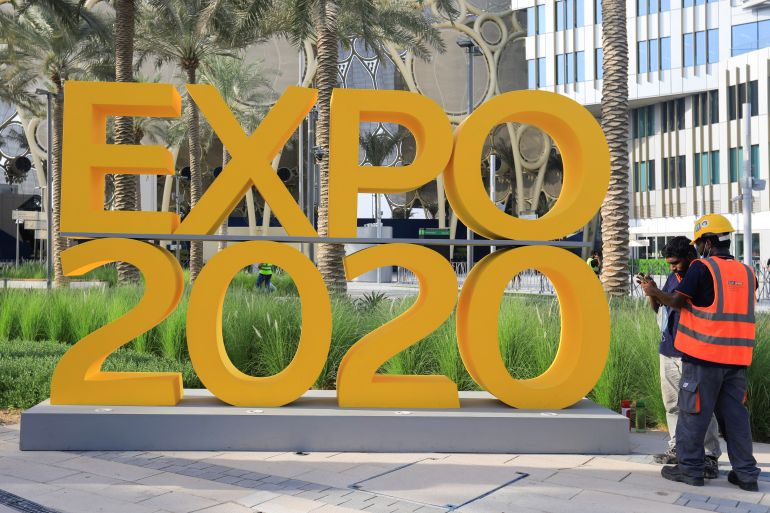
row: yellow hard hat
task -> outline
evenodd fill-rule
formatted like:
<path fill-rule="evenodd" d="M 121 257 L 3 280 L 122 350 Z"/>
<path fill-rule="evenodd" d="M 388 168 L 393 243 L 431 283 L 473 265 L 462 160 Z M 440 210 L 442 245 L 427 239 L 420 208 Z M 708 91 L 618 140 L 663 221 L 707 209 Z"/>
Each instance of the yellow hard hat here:
<path fill-rule="evenodd" d="M 708 214 L 696 220 L 695 224 L 693 237 L 691 245 L 694 245 L 696 241 L 704 235 L 713 234 L 715 235 L 734 232 L 735 230 L 729 220 L 720 214 Z"/>

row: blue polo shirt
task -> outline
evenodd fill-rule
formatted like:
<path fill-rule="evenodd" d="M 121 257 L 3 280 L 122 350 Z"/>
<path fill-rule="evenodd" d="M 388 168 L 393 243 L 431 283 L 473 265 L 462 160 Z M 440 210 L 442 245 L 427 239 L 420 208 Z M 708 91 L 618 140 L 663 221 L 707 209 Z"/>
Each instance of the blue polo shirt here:
<path fill-rule="evenodd" d="M 659 308 L 664 308 L 666 313 L 666 323 L 664 328 L 661 333 L 662 335 L 659 347 L 659 353 L 664 356 L 682 358 L 682 353 L 674 347 L 674 341 L 679 321 L 679 310 L 663 305 Z M 681 281 L 673 271 L 668 277 L 662 289 L 665 293 L 673 293 Z"/>

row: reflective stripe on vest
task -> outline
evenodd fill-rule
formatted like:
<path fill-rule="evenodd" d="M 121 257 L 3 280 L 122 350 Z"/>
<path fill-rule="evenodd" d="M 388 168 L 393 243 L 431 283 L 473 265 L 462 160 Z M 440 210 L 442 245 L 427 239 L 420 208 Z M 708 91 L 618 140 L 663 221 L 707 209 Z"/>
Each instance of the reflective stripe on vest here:
<path fill-rule="evenodd" d="M 272 269 L 272 265 L 268 263 L 260 263 L 259 266 L 259 273 L 265 275 L 272 275 L 273 273 Z"/>
<path fill-rule="evenodd" d="M 755 281 L 753 269 L 735 260 L 716 258 L 701 260 L 710 272 L 714 281 L 714 302 L 706 307 L 695 307 L 690 300 L 680 313 L 680 319 L 675 340 L 675 347 L 686 354 L 702 360 L 718 363 L 740 365 L 747 365 L 751 363 L 753 349 L 755 342 Z"/>

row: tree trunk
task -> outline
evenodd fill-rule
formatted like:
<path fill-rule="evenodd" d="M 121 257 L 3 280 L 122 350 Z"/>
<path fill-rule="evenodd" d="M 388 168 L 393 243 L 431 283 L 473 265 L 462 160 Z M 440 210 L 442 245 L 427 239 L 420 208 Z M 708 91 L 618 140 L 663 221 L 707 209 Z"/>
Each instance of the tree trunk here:
<path fill-rule="evenodd" d="M 629 291 L 629 175 L 628 150 L 629 130 L 628 95 L 628 54 L 626 20 L 626 0 L 603 0 L 603 81 L 601 110 L 602 126 L 609 146 L 611 167 L 611 174 L 608 192 L 601 209 L 602 220 L 603 258 L 602 281 L 605 291 L 612 296 L 626 296 Z"/>
<path fill-rule="evenodd" d="M 223 170 L 231 159 L 231 155 L 223 145 L 223 149 L 222 168 Z M 228 235 L 228 222 L 229 214 L 225 218 L 220 228 L 220 235 Z M 227 243 L 224 241 L 219 241 L 218 246 L 218 251 L 222 251 L 227 248 Z"/>
<path fill-rule="evenodd" d="M 135 21 L 134 10 L 134 0 L 115 0 L 114 4 L 116 13 L 114 26 L 115 44 L 115 69 L 117 82 L 133 82 L 133 62 L 134 28 Z M 136 210 L 138 177 L 134 175 L 114 175 L 114 198 L 113 209 L 123 211 L 131 211 Z M 135 137 L 133 123 L 133 118 L 120 116 L 115 118 L 114 129 L 114 138 L 115 144 L 135 144 Z M 124 262 L 117 262 L 117 276 L 119 284 L 135 283 L 139 282 L 139 271 L 133 266 Z"/>
<path fill-rule="evenodd" d="M 317 61 L 316 84 L 318 91 L 318 115 L 316 127 L 316 145 L 324 150 L 324 155 L 319 164 L 319 183 L 320 199 L 318 209 L 318 232 L 321 237 L 328 237 L 328 220 L 329 200 L 328 196 L 329 174 L 329 135 L 330 103 L 332 91 L 337 82 L 338 41 L 336 29 L 337 21 L 337 5 L 332 1 L 319 1 L 318 11 L 314 13 L 317 37 Z M 344 254 L 344 244 L 319 244 L 317 250 L 317 266 L 330 292 L 346 293 L 347 285 L 343 264 Z"/>
<path fill-rule="evenodd" d="M 67 282 L 64 275 L 60 256 L 62 251 L 67 248 L 67 241 L 60 236 L 61 180 L 62 139 L 63 131 L 63 112 L 64 104 L 62 79 L 57 75 L 51 78 L 55 86 L 56 96 L 53 102 L 53 127 L 51 157 L 52 161 L 52 206 L 52 237 L 53 245 L 51 255 L 54 270 L 53 283 L 54 287 L 66 286 Z"/>
<path fill-rule="evenodd" d="M 201 146 L 200 137 L 200 127 L 199 112 L 192 98 L 188 95 L 185 109 L 188 127 L 189 162 L 190 172 L 190 209 L 194 208 L 202 194 Z M 203 241 L 191 241 L 190 246 L 189 266 L 190 274 L 190 283 L 194 282 L 203 267 Z M 187 68 L 187 78 L 189 84 L 196 84 L 196 65 L 191 64 Z"/>

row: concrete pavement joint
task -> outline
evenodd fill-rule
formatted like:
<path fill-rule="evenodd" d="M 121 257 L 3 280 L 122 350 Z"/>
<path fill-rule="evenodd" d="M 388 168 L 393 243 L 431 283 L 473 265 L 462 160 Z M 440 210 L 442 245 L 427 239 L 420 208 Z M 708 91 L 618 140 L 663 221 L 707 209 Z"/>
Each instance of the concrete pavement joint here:
<path fill-rule="evenodd" d="M 770 513 L 770 506 L 752 503 L 731 499 L 727 499 L 710 496 L 688 493 L 683 493 L 675 503 L 677 505 L 684 506 L 690 508 L 712 511 L 716 511 L 720 513 Z"/>

